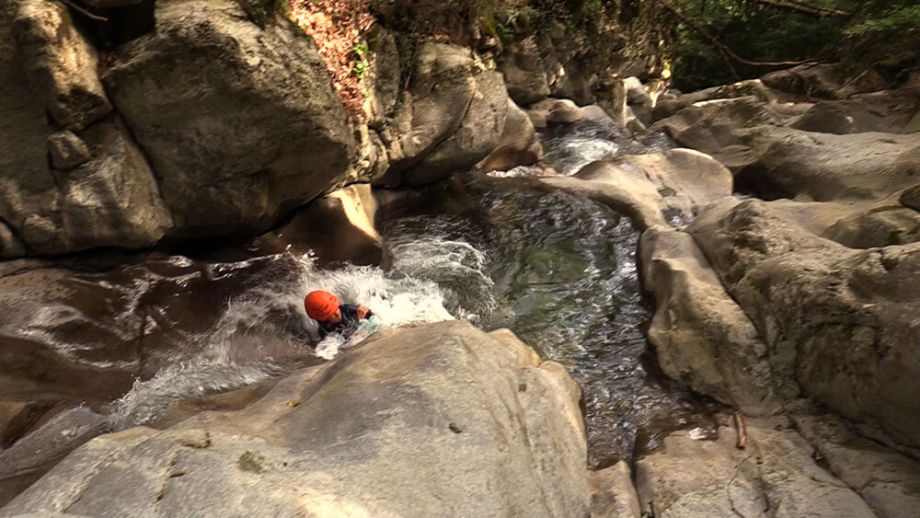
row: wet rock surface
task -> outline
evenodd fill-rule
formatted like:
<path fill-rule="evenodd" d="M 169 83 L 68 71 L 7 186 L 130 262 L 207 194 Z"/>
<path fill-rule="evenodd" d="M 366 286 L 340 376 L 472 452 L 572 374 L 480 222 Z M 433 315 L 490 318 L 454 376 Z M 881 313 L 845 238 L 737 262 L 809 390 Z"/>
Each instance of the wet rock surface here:
<path fill-rule="evenodd" d="M 747 445 L 743 451 L 736 448 L 736 433 L 731 426 L 719 426 L 716 438 L 701 440 L 686 431 L 677 432 L 664 439 L 664 449 L 639 460 L 636 467 L 639 498 L 643 510 L 656 516 L 682 518 L 723 516 L 765 517 L 770 516 L 875 517 L 875 513 L 852 489 L 816 464 L 813 458 L 813 448 L 782 418 L 767 419 L 747 419 Z"/>
<path fill-rule="evenodd" d="M 243 411 L 205 413 L 162 432 L 142 427 L 98 438 L 77 450 L 36 485 L 19 496 L 1 512 L 5 517 L 25 512 L 61 512 L 116 515 L 189 513 L 198 510 L 270 514 L 293 508 L 320 516 L 339 516 L 343 510 L 378 515 L 438 514 L 447 511 L 463 516 L 503 515 L 576 516 L 588 514 L 589 494 L 584 468 L 585 448 L 580 416 L 563 372 L 524 359 L 514 345 L 494 339 L 465 323 L 443 323 L 387 333 L 325 367 L 298 372 L 284 379 L 263 398 Z M 337 418 L 347 406 L 351 419 Z"/>

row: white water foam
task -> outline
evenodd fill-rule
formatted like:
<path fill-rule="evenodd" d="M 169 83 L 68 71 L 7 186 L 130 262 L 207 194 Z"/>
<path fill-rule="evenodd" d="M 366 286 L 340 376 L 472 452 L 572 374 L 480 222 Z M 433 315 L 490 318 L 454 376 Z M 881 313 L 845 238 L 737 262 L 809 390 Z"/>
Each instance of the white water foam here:
<path fill-rule="evenodd" d="M 447 298 L 453 297 L 450 289 L 439 287 L 438 282 L 468 282 L 472 278 L 482 285 L 487 301 L 491 300 L 491 281 L 483 272 L 486 258 L 468 243 L 443 241 L 436 239 L 403 243 L 393 246 L 394 267 L 386 273 L 378 267 L 352 266 L 330 271 L 317 269 L 308 255 L 291 262 L 289 257 L 278 257 L 292 263 L 297 270 L 291 277 L 250 290 L 220 308 L 222 316 L 209 332 L 194 339 L 200 348 L 192 359 L 163 367 L 152 379 L 136 381 L 132 389 L 113 404 L 110 419 L 115 430 L 150 422 L 175 403 L 213 393 L 244 387 L 277 375 L 315 354 L 305 342 L 314 341 L 318 335 L 315 323 L 304 314 L 302 297 L 311 290 L 322 289 L 334 293 L 345 303 L 359 303 L 371 308 L 380 320 L 380 329 L 418 323 L 442 321 L 468 316 L 459 305 L 454 305 L 454 315 L 449 312 Z M 345 344 L 341 336 L 333 334 L 316 345 L 315 355 L 328 359 L 333 358 Z"/>

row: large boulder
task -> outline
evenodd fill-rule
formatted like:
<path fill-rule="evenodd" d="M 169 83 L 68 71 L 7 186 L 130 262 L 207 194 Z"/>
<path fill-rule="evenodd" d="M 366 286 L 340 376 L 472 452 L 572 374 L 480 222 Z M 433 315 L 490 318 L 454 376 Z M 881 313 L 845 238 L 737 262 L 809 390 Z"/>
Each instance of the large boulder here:
<path fill-rule="evenodd" d="M 383 257 L 383 246 L 382 239 L 375 226 L 375 218 L 377 210 L 377 201 L 372 193 L 370 184 L 353 184 L 314 201 L 296 213 L 289 222 L 257 240 L 259 248 L 264 252 L 279 253 L 287 251 L 294 254 L 313 253 L 318 266 L 346 262 L 362 265 L 379 265 Z"/>
<path fill-rule="evenodd" d="M 484 158 L 499 145 L 504 128 L 508 105 L 508 97 L 500 74 L 492 70 L 485 70 L 482 63 L 475 58 L 468 49 L 448 44 L 426 43 L 418 49 L 411 82 L 404 94 L 404 100 L 394 115 L 390 128 L 380 133 L 389 154 L 390 171 L 376 183 L 387 186 L 395 186 L 407 182 L 415 186 L 433 182 L 453 173 L 468 169 Z"/>
<path fill-rule="evenodd" d="M 504 128 L 499 145 L 485 158 L 477 165 L 477 169 L 484 170 L 507 170 L 522 165 L 531 165 L 539 161 L 543 155 L 543 149 L 533 124 L 528 115 L 509 98 Z"/>
<path fill-rule="evenodd" d="M 773 381 L 767 357 L 767 348 L 759 338 L 756 330 L 744 312 L 729 295 L 690 235 L 679 231 L 652 228 L 643 233 L 640 243 L 643 287 L 654 294 L 657 308 L 647 335 L 655 349 L 658 363 L 668 376 L 751 415 L 768 414 L 780 409 L 773 392 Z"/>
<path fill-rule="evenodd" d="M 643 511 L 658 518 L 702 518 L 740 516 L 747 518 L 796 518 L 805 516 L 819 518 L 873 518 L 877 516 L 861 497 L 833 475 L 820 467 L 814 460 L 814 449 L 782 418 L 746 419 L 746 446 L 744 450 L 737 448 L 737 433 L 729 426 L 719 426 L 714 439 L 702 438 L 689 431 L 674 432 L 663 440 L 663 448 L 637 461 L 636 470 L 637 487 Z"/>
<path fill-rule="evenodd" d="M 502 143 L 509 106 L 509 102 L 501 74 L 488 70 L 479 73 L 476 77 L 476 92 L 469 104 L 459 125 L 453 133 L 437 145 L 416 164 L 404 172 L 404 179 L 411 185 L 423 185 L 443 178 L 451 173 L 464 171 L 485 158 Z"/>
<path fill-rule="evenodd" d="M 712 207 L 688 228 L 729 292 L 749 316 L 768 347 L 773 371 L 787 396 L 796 395 L 796 381 L 808 395 L 851 419 L 878 423 L 899 441 L 915 447 L 920 446 L 920 403 L 913 397 L 920 374 L 920 352 L 915 343 L 920 333 L 920 297 L 920 243 L 856 251 L 817 236 L 778 215 L 765 202 L 727 200 Z"/>
<path fill-rule="evenodd" d="M 4 516 L 33 512 L 116 516 L 197 514 L 287 515 L 292 513 L 319 516 L 367 515 L 374 516 L 587 516 L 590 498 L 585 469 L 585 442 L 577 400 L 565 371 L 552 362 L 539 363 L 532 352 L 508 340 L 493 338 L 465 323 L 448 322 L 386 332 L 322 367 L 298 371 L 282 379 L 266 396 L 244 409 L 230 412 L 206 412 L 162 431 L 141 427 L 97 438 L 73 453 L 0 512 Z"/>
<path fill-rule="evenodd" d="M 540 179 L 545 184 L 585 194 L 622 212 L 633 219 L 635 225 L 642 230 L 654 226 L 679 226 L 693 219 L 701 207 L 730 194 L 732 189 L 732 179 L 730 171 L 708 155 L 690 149 L 673 149 L 663 152 L 640 155 L 628 155 L 609 160 L 594 162 L 584 167 L 573 177 L 550 177 Z"/>
<path fill-rule="evenodd" d="M 286 21 L 278 20 L 262 28 L 250 21 L 238 3 L 229 0 L 157 2 L 157 31 L 119 47 L 114 65 L 102 77 L 113 102 L 138 140 L 156 172 L 163 198 L 173 214 L 176 236 L 202 236 L 264 230 L 281 215 L 326 190 L 346 173 L 354 152 L 354 140 L 346 122 L 346 116 L 311 40 Z"/>
<path fill-rule="evenodd" d="M 172 225 L 171 217 L 160 198 L 158 186 L 146 160 L 118 118 L 113 115 L 104 116 L 109 109 L 99 85 L 97 95 L 89 95 L 98 83 L 95 58 L 89 45 L 74 27 L 66 10 L 55 2 L 11 2 L 0 7 L 0 154 L 0 219 L 9 230 L 0 232 L 4 257 L 22 256 L 28 252 L 47 254 L 72 252 L 94 247 L 140 247 L 155 245 Z M 22 40 L 23 52 L 17 52 L 17 42 L 11 37 L 15 31 Z M 56 124 L 47 122 L 46 111 L 61 118 Z M 58 124 L 72 126 L 75 131 L 58 131 Z M 44 81 L 33 80 L 37 73 Z"/>
<path fill-rule="evenodd" d="M 36 0 L 16 0 L 11 3 L 19 7 L 13 27 L 17 43 L 24 60 L 26 74 L 32 86 L 57 124 L 69 129 L 80 129 L 109 113 L 112 109 L 97 75 L 97 56 L 95 50 L 78 31 L 65 4 L 56 1 Z"/>

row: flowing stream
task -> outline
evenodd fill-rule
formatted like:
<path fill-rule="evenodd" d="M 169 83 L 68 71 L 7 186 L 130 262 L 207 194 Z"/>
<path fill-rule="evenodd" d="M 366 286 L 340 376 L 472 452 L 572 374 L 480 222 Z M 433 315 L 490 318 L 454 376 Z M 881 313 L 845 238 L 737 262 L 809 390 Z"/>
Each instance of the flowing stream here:
<path fill-rule="evenodd" d="M 383 231 L 394 252 L 393 274 L 436 282 L 444 292 L 448 311 L 476 321 L 486 330 L 507 326 L 545 358 L 564 363 L 583 388 L 589 440 L 589 461 L 592 466 L 604 466 L 654 445 L 659 433 L 699 421 L 702 409 L 693 397 L 650 372 L 644 328 L 652 315 L 641 297 L 635 256 L 638 236 L 629 221 L 604 206 L 572 194 L 542 189 L 524 179 L 471 178 L 458 198 L 438 213 L 406 216 L 387 222 Z M 442 243 L 450 243 L 454 251 L 468 245 L 467 260 L 453 260 L 433 269 L 426 258 L 437 257 Z"/>
<path fill-rule="evenodd" d="M 25 310 L 0 324 L 0 335 L 32 350 L 42 346 L 69 365 L 60 371 L 72 377 L 97 372 L 98 400 L 109 402 L 76 411 L 73 418 L 51 419 L 38 431 L 52 437 L 83 436 L 73 430 L 116 430 L 140 424 L 155 424 L 170 408 L 217 393 L 258 384 L 299 367 L 317 364 L 338 354 L 343 341 L 333 335 L 312 349 L 316 325 L 302 313 L 303 294 L 312 289 L 328 289 L 347 302 L 361 302 L 376 311 L 385 327 L 458 318 L 469 320 L 487 330 L 508 327 L 546 358 L 563 363 L 583 387 L 591 467 L 602 467 L 655 446 L 658 436 L 677 427 L 708 426 L 706 407 L 694 396 L 658 375 L 643 332 L 652 315 L 641 296 L 636 263 L 637 233 L 627 219 L 594 201 L 544 187 L 529 177 L 541 169 L 524 167 L 505 173 L 456 177 L 436 208 L 389 216 L 380 224 L 392 259 L 387 268 L 348 266 L 333 270 L 316 269 L 311 258 L 287 253 L 226 262 L 198 261 L 181 256 L 154 257 L 103 269 L 80 269 L 64 274 L 60 298 L 36 311 Z M 592 161 L 651 149 L 627 138 L 621 128 L 608 122 L 590 121 L 549 130 L 544 136 L 548 164 L 561 174 L 571 174 Z M 0 481 L 19 477 L 24 484 L 34 458 L 38 433 L 0 451 Z M 55 445 L 57 457 L 78 444 Z M 72 397 L 93 400 L 84 393 L 75 392 Z"/>

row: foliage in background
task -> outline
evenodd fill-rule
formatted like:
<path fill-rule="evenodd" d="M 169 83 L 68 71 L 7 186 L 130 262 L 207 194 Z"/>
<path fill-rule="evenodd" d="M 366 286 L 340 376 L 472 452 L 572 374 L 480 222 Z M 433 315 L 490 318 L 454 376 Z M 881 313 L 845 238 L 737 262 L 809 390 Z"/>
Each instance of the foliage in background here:
<path fill-rule="evenodd" d="M 901 1 L 880 1 L 876 0 L 862 3 L 853 22 L 844 32 L 848 39 L 846 62 L 857 64 L 866 63 L 874 63 L 881 72 L 894 77 L 909 70 L 916 70 L 920 65 L 920 7 L 915 0 Z"/>
<path fill-rule="evenodd" d="M 917 67 L 920 54 L 920 8 L 915 0 L 775 0 L 767 2 L 752 0 L 670 0 L 672 4 L 697 26 L 745 59 L 760 62 L 800 60 L 841 61 L 854 71 L 875 66 L 892 79 L 898 79 L 907 71 Z M 728 57 L 688 23 L 675 19 L 670 50 L 674 65 L 674 83 L 679 89 L 692 90 L 761 75 L 772 68 L 746 65 Z M 807 14 L 794 8 L 793 4 L 808 7 L 845 11 L 849 16 Z"/>

